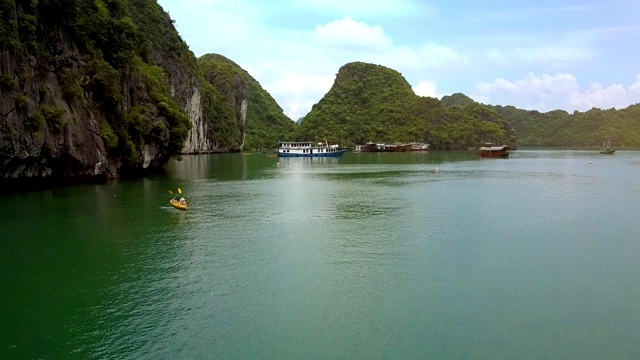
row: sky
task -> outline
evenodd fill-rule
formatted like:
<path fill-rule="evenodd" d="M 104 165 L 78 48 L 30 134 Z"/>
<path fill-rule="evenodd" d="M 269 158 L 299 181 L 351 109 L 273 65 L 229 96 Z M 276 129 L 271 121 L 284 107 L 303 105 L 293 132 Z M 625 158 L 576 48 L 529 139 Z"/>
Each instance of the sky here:
<path fill-rule="evenodd" d="M 547 0 L 463 0 L 457 1 L 417 0 L 157 0 L 170 15 L 180 35 L 197 57 L 210 53 L 218 53 L 230 59 L 249 72 L 274 98 L 292 120 L 302 117 L 329 91 L 341 66 L 356 61 L 382 65 L 400 72 L 419 96 L 439 97 L 460 92 L 479 102 L 494 105 L 512 105 L 522 109 L 545 111 L 557 109 L 585 111 L 594 108 L 623 108 L 640 101 L 640 0 L 581 1 Z"/>

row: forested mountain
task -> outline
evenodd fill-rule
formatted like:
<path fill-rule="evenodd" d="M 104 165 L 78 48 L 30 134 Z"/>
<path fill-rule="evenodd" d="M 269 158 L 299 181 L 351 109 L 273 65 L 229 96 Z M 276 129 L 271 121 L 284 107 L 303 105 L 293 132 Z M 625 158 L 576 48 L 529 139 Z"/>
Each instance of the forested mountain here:
<path fill-rule="evenodd" d="M 228 100 L 241 95 L 234 92 L 242 88 L 247 100 L 246 107 L 242 111 L 246 111 L 246 137 L 244 145 L 244 149 L 260 149 L 267 148 L 272 149 L 276 147 L 278 140 L 286 139 L 291 137 L 296 128 L 295 123 L 283 113 L 282 109 L 273 98 L 250 74 L 228 58 L 218 54 L 207 54 L 197 60 L 207 81 L 216 87 Z"/>
<path fill-rule="evenodd" d="M 443 96 L 441 100 L 443 106 L 448 107 L 459 106 L 463 106 L 477 103 L 474 100 L 465 95 L 461 93 L 455 93 L 451 95 Z"/>
<path fill-rule="evenodd" d="M 505 121 L 492 109 L 481 104 L 473 103 L 464 106 L 446 108 L 438 99 L 417 96 L 407 81 L 396 71 L 383 66 L 354 61 L 341 67 L 329 92 L 316 104 L 299 125 L 296 139 L 317 141 L 326 137 L 330 142 L 336 142 L 348 147 L 369 142 L 426 142 L 439 149 L 464 149 L 477 146 L 480 142 L 515 143 L 515 134 L 509 123 Z"/>
<path fill-rule="evenodd" d="M 522 146 L 590 147 L 602 146 L 604 142 L 610 140 L 615 147 L 625 146 L 640 147 L 640 103 L 620 110 L 613 109 L 603 110 L 594 108 L 585 112 L 574 111 L 572 115 L 562 110 L 556 110 L 544 113 L 518 109 L 512 106 L 494 106 L 495 111 L 511 122 L 518 134 L 518 143 Z"/>
<path fill-rule="evenodd" d="M 535 110 L 529 111 L 516 108 L 512 106 L 495 106 L 487 105 L 503 118 L 511 123 L 518 136 L 518 145 L 522 146 L 563 147 L 591 147 L 602 146 L 604 142 L 610 140 L 616 147 L 625 146 L 640 147 L 640 103 L 620 110 L 613 109 L 603 110 L 595 108 L 585 112 L 575 111 L 571 114 L 562 110 L 555 110 L 544 113 Z M 463 94 L 458 93 L 450 96 L 444 96 L 441 101 L 444 106 L 453 107 L 476 103 L 472 99 Z"/>

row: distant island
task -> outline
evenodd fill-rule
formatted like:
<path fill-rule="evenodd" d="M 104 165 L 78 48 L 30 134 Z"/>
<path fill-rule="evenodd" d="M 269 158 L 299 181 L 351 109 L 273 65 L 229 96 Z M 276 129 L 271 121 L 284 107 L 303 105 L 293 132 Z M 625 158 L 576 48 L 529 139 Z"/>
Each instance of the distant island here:
<path fill-rule="evenodd" d="M 445 107 L 440 99 L 417 96 L 406 79 L 397 71 L 383 66 L 360 62 L 348 63 L 340 68 L 332 88 L 312 109 L 300 123 L 297 133 L 297 140 L 327 137 L 345 146 L 350 147 L 368 142 L 391 143 L 429 143 L 432 149 L 466 149 L 488 141 L 516 146 L 516 132 L 509 123 L 490 107 L 473 102 L 461 106 Z"/>

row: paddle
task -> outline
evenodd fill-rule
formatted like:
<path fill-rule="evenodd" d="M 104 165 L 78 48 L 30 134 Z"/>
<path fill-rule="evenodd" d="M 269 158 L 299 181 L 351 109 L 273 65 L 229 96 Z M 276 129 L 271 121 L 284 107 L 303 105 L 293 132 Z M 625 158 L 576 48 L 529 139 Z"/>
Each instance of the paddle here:
<path fill-rule="evenodd" d="M 176 196 L 172 190 L 168 190 L 169 194 L 174 196 L 175 197 L 171 200 L 176 200 L 177 202 L 177 194 Z M 181 188 L 178 188 L 178 194 L 179 192 L 182 196 L 182 192 Z"/>
<path fill-rule="evenodd" d="M 173 196 L 173 199 L 171 200 L 177 200 L 177 197 L 172 190 L 167 191 L 169 192 L 169 194 Z"/>

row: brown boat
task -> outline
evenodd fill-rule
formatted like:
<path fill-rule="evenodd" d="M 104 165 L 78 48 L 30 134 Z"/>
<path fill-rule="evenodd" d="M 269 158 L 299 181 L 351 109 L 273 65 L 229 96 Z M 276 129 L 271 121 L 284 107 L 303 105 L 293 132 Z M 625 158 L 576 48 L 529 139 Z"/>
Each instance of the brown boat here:
<path fill-rule="evenodd" d="M 497 158 L 507 158 L 509 155 L 509 151 L 508 153 L 509 148 L 506 144 L 501 146 L 486 146 L 480 147 L 477 153 L 480 157 Z"/>
<path fill-rule="evenodd" d="M 415 151 L 412 146 L 412 144 L 404 144 L 398 143 L 394 144 L 372 143 L 368 143 L 364 145 L 360 145 L 356 146 L 356 151 L 359 152 L 402 152 Z M 420 148 L 417 150 L 425 150 Z"/>

